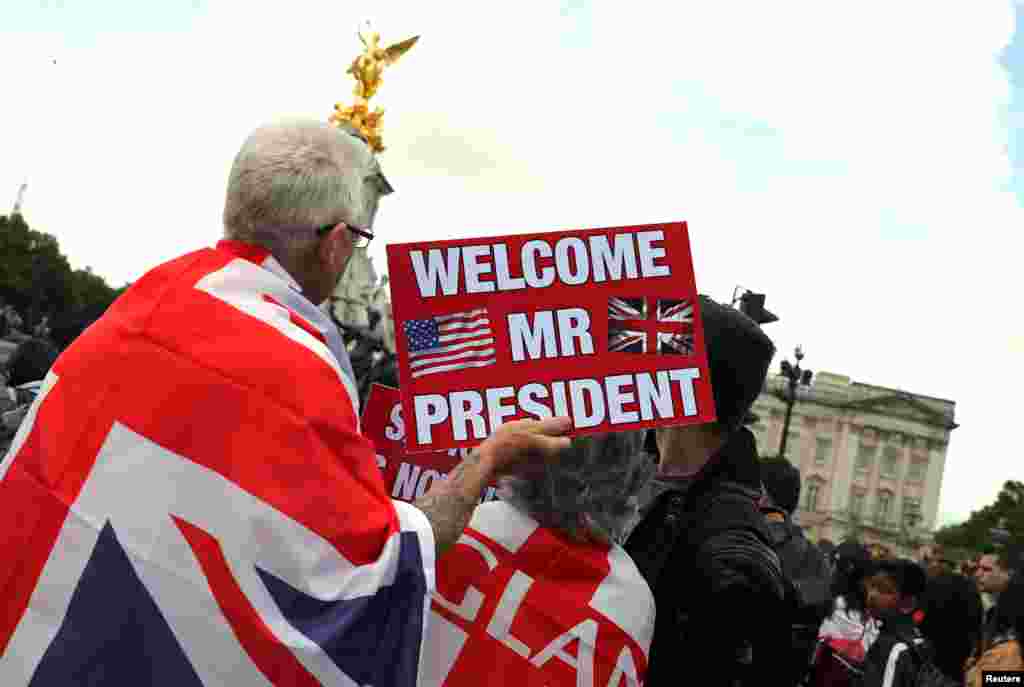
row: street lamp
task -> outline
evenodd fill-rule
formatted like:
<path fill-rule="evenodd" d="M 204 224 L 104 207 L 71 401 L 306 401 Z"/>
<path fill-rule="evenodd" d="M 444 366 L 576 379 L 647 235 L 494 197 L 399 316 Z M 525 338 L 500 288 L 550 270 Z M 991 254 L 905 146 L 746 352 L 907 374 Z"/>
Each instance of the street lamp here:
<path fill-rule="evenodd" d="M 740 305 L 739 309 L 756 323 L 760 325 L 766 324 L 778 321 L 778 317 L 769 311 L 764 307 L 766 296 L 762 293 L 755 293 L 741 286 L 737 286 L 734 290 L 731 305 L 734 308 L 738 302 Z"/>
<path fill-rule="evenodd" d="M 804 356 L 801 346 L 796 346 L 794 354 L 797 362 L 794 367 L 786 358 L 780 363 L 781 375 L 785 377 L 787 382 L 781 397 L 787 406 L 779 452 L 779 457 L 785 457 L 792 411 L 797 399 L 798 388 L 810 386 L 813 375 L 813 371 L 801 369 L 800 364 Z"/>

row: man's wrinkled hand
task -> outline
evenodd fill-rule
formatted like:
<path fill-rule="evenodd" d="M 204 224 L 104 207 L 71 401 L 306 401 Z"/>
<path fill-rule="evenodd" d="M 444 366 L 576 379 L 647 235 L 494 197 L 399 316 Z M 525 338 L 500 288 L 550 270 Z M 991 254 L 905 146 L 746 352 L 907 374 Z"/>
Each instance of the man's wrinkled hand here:
<path fill-rule="evenodd" d="M 541 420 L 522 420 L 506 423 L 497 428 L 493 434 L 478 447 L 481 461 L 487 470 L 495 477 L 510 474 L 529 472 L 531 467 L 537 467 L 547 461 L 555 458 L 561 452 L 570 446 L 570 439 L 564 435 L 572 429 L 572 419 L 567 417 L 558 417 Z"/>

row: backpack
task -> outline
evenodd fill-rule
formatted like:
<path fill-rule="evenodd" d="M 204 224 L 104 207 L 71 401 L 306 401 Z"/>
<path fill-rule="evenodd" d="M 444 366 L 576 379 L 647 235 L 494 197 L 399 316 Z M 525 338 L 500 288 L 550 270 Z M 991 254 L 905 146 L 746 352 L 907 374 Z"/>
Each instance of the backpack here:
<path fill-rule="evenodd" d="M 925 650 L 916 642 L 912 639 L 898 635 L 900 641 L 907 645 L 917 661 L 918 667 L 913 683 L 915 687 L 962 687 L 962 681 L 953 680 L 945 674 L 937 667 L 932 659 L 932 651 L 930 647 Z"/>
<path fill-rule="evenodd" d="M 772 546 L 781 560 L 796 553 L 799 559 L 792 565 L 793 561 L 783 561 L 786 608 L 790 615 L 791 641 L 790 665 L 795 684 L 803 684 L 809 674 L 818 645 L 818 632 L 820 625 L 831 609 L 833 598 L 831 592 L 831 578 L 827 573 L 827 567 L 814 557 L 822 555 L 801 535 L 795 534 L 788 519 L 785 523 L 786 527 L 770 527 Z"/>

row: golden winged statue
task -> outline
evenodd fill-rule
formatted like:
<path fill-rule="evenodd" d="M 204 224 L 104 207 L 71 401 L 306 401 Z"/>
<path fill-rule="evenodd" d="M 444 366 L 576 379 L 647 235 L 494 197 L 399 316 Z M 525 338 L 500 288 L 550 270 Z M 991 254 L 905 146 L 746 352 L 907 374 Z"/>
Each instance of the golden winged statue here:
<path fill-rule="evenodd" d="M 355 101 L 353 105 L 347 107 L 340 103 L 335 104 L 335 111 L 330 118 L 330 122 L 336 125 L 347 124 L 357 130 L 365 139 L 373 151 L 378 153 L 384 150 L 381 139 L 380 127 L 383 110 L 378 107 L 371 113 L 368 108 L 368 102 L 377 92 L 382 81 L 382 74 L 385 68 L 393 64 L 418 41 L 419 35 L 384 48 L 380 48 L 380 34 L 371 30 L 367 23 L 367 32 L 358 31 L 358 36 L 364 47 L 364 52 L 353 60 L 346 73 L 352 75 L 356 81 L 354 91 Z"/>

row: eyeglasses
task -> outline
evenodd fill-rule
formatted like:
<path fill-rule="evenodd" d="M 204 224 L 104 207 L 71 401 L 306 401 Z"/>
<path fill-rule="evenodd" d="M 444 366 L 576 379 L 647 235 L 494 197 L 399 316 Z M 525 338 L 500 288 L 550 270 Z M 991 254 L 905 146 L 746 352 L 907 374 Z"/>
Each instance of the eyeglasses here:
<path fill-rule="evenodd" d="M 354 247 L 361 248 L 367 247 L 374 237 L 373 233 L 365 230 L 345 225 L 346 227 L 355 237 L 353 241 Z M 321 238 L 331 231 L 338 223 L 325 225 L 316 229 L 317 238 Z"/>

